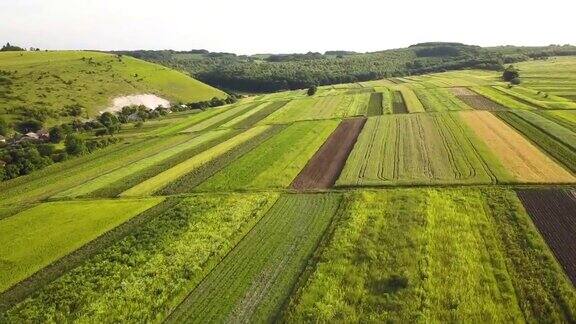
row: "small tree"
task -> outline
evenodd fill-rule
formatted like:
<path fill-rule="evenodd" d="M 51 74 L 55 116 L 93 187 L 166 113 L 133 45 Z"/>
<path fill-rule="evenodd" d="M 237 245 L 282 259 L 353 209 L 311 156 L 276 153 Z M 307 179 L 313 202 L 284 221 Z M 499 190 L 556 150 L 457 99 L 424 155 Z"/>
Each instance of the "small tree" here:
<path fill-rule="evenodd" d="M 503 80 L 509 82 L 513 80 L 514 79 L 519 78 L 519 72 L 513 65 L 509 65 L 504 71 L 502 76 Z"/>
<path fill-rule="evenodd" d="M 66 136 L 65 143 L 66 152 L 71 155 L 82 155 L 87 153 L 88 151 L 85 141 L 77 134 L 70 134 Z"/>
<path fill-rule="evenodd" d="M 317 90 L 317 86 L 315 85 L 311 86 L 307 91 L 307 95 L 310 96 L 314 96 L 312 95 L 316 94 Z"/>
<path fill-rule="evenodd" d="M 57 143 L 61 142 L 64 137 L 64 130 L 59 126 L 54 126 L 49 130 L 49 134 L 50 142 L 53 143 Z"/>
<path fill-rule="evenodd" d="M 120 129 L 120 122 L 117 116 L 109 112 L 104 112 L 98 117 L 98 121 L 107 129 L 109 134 L 112 134 L 119 131 Z"/>

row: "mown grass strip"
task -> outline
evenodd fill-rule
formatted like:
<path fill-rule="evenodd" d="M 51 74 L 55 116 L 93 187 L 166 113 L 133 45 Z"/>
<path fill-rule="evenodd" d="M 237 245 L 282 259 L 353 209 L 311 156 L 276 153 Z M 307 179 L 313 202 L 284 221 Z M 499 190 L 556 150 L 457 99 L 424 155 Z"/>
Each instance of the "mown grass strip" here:
<path fill-rule="evenodd" d="M 172 182 L 207 163 L 211 160 L 223 154 L 237 146 L 253 138 L 269 129 L 271 126 L 259 126 L 248 130 L 189 159 L 151 178 L 144 181 L 120 194 L 122 197 L 140 196 L 149 195 L 165 187 Z"/>
<path fill-rule="evenodd" d="M 253 126 L 257 123 L 270 115 L 280 109 L 288 103 L 288 101 L 275 101 L 273 102 L 268 102 L 263 104 L 263 108 L 250 115 L 246 117 L 240 116 L 242 119 L 237 121 L 228 127 L 237 128 L 244 129 L 249 128 Z M 227 127 L 225 123 L 222 127 Z"/>
<path fill-rule="evenodd" d="M 15 215 L 0 222 L 0 259 L 2 263 L 0 270 L 0 291 L 4 291 L 13 285 L 53 262 L 133 217 L 159 203 L 161 198 L 124 200 L 109 200 L 44 203 Z"/>
<path fill-rule="evenodd" d="M 258 106 L 261 103 L 239 103 L 224 111 L 223 113 L 217 114 L 210 118 L 204 120 L 182 131 L 183 132 L 196 132 L 209 130 L 214 129 L 232 120 Z"/>
<path fill-rule="evenodd" d="M 167 322 L 172 323 L 188 322 L 193 323 L 222 322 L 268 322 L 275 318 L 292 291 L 293 287 L 328 226 L 340 203 L 341 197 L 335 194 L 289 195 L 282 195 L 273 207 L 252 230 L 230 253 L 194 290 L 171 315 Z"/>
<path fill-rule="evenodd" d="M 184 176 L 172 182 L 159 192 L 159 194 L 166 195 L 178 194 L 190 192 L 205 181 L 238 159 L 261 145 L 280 132 L 285 128 L 285 125 L 274 125 L 267 130 L 248 141 L 241 144 L 221 155 L 213 159 L 207 163 L 195 169 Z"/>
<path fill-rule="evenodd" d="M 0 322 L 159 322 L 189 293 L 262 217 L 276 201 L 278 195 L 271 193 L 254 194 L 202 195 L 175 198 L 177 203 L 164 210 L 141 226 L 43 288 L 22 302 L 0 313 Z"/>

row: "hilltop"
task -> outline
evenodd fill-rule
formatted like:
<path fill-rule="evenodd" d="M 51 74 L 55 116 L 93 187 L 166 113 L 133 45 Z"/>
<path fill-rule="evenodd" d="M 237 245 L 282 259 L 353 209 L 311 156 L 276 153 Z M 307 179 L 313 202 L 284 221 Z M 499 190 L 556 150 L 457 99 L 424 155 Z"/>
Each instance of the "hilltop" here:
<path fill-rule="evenodd" d="M 77 51 L 23 52 L 0 52 L 0 115 L 13 119 L 24 117 L 35 118 L 59 118 L 67 116 L 71 107 L 82 106 L 85 117 L 93 116 L 112 104 L 112 99 L 119 96 L 138 94 L 153 94 L 170 101 L 188 103 L 209 100 L 215 97 L 222 98 L 227 97 L 225 93 L 194 79 L 187 75 L 163 66 L 131 57 L 97 52 Z"/>

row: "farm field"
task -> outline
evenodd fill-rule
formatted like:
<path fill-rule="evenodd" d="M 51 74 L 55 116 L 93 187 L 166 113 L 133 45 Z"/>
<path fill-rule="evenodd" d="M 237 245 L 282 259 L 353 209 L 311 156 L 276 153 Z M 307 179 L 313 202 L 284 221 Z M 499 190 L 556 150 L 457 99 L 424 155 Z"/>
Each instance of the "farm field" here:
<path fill-rule="evenodd" d="M 367 191 L 349 192 L 343 200 L 344 212 L 336 221 L 336 229 L 318 258 L 318 263 L 291 301 L 287 313 L 287 322 L 383 322 L 387 321 L 410 322 L 418 321 L 435 322 L 507 322 L 572 321 L 576 315 L 576 295 L 570 283 L 560 269 L 512 191 L 432 189 L 407 189 L 401 190 Z M 533 247 L 526 250 L 526 243 Z"/>
<path fill-rule="evenodd" d="M 527 189 L 518 191 L 518 196 L 540 232 L 565 270 L 572 283 L 576 285 L 576 251 L 571 248 L 575 245 L 576 221 L 574 214 L 576 207 L 576 191 L 572 190 L 550 189 Z"/>
<path fill-rule="evenodd" d="M 349 83 L 318 86 L 314 95 L 303 89 L 272 93 L 242 93 L 234 104 L 201 109 L 179 109 L 138 126 L 135 122 L 123 124 L 116 143 L 83 156 L 73 157 L 0 184 L 0 323 L 77 322 L 168 323 L 353 323 L 357 322 L 576 323 L 576 265 L 573 251 L 576 197 L 576 56 L 518 63 L 521 84 L 512 86 L 501 79 L 502 71 L 463 70 L 421 75 L 404 75 L 366 82 L 364 74 Z M 119 68 L 152 81 L 153 70 L 130 70 L 132 59 L 97 53 L 98 63 L 113 65 L 103 83 Z M 47 66 L 72 72 L 86 52 L 68 52 Z M 157 77 L 159 83 L 168 82 L 164 73 L 179 73 L 164 69 Z M 90 87 L 78 97 L 95 95 Z M 22 65 L 33 63 L 32 56 L 23 58 Z M 173 89 L 194 96 L 202 93 Z M 173 100 L 187 102 L 176 94 Z"/>
<path fill-rule="evenodd" d="M 477 138 L 471 138 L 462 127 L 458 115 L 452 114 L 411 114 L 369 118 L 336 184 L 342 186 L 412 185 L 417 184 L 474 183 L 492 183 L 508 179 L 508 174 L 495 156 L 485 149 Z"/>
<path fill-rule="evenodd" d="M 313 194 L 309 195 L 283 195 L 258 224 L 254 228 L 196 288 L 179 306 L 168 320 L 169 323 L 189 322 L 194 323 L 219 322 L 270 322 L 279 314 L 283 304 L 289 297 L 293 287 L 298 279 L 299 275 L 306 265 L 307 258 L 311 255 L 338 208 L 341 197 L 335 194 Z"/>
<path fill-rule="evenodd" d="M 44 203 L 0 221 L 0 258 L 2 262 L 0 266 L 0 293 L 14 284 L 97 237 L 160 202 L 159 197 L 133 200 L 109 200 Z"/>
<path fill-rule="evenodd" d="M 314 121 L 294 123 L 249 152 L 198 186 L 199 191 L 224 191 L 244 189 L 286 188 L 298 174 L 312 156 L 339 124 L 335 121 L 329 120 L 325 121 Z"/>

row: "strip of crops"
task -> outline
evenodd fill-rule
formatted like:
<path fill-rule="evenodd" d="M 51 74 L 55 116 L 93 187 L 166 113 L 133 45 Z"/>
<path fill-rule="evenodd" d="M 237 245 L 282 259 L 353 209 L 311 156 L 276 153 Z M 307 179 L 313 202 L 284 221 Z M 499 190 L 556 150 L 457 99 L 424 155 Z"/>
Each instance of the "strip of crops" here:
<path fill-rule="evenodd" d="M 515 111 L 514 114 L 533 125 L 533 126 L 546 133 L 553 138 L 569 147 L 576 152 L 576 129 L 569 129 L 551 120 L 544 117 L 540 114 L 534 112 L 522 111 Z"/>
<path fill-rule="evenodd" d="M 275 318 L 290 295 L 295 284 L 338 208 L 341 196 L 333 194 L 314 194 L 312 195 L 284 195 L 253 229 L 183 302 L 170 317 L 168 322 L 180 323 L 184 322 L 197 323 L 232 322 L 270 322 Z"/>
<path fill-rule="evenodd" d="M 36 202 L 83 183 L 111 171 L 161 151 L 166 148 L 187 140 L 186 135 L 166 138 L 153 138 L 145 140 L 137 140 L 133 142 L 122 142 L 89 155 L 52 165 L 47 168 L 23 177 L 18 178 L 11 181 L 0 183 L 0 203 L 9 206 L 27 205 Z"/>
<path fill-rule="evenodd" d="M 138 196 L 149 195 L 165 187 L 170 183 L 189 173 L 207 163 L 211 160 L 223 154 L 237 146 L 253 138 L 269 129 L 269 126 L 255 127 L 246 131 L 191 158 L 151 178 L 146 180 L 131 188 L 123 192 L 120 196 Z"/>
<path fill-rule="evenodd" d="M 563 126 L 572 131 L 576 131 L 576 111 L 567 111 L 559 110 L 557 111 L 539 111 L 538 113 L 547 118 Z"/>
<path fill-rule="evenodd" d="M 109 200 L 66 202 L 54 202 L 42 204 L 0 221 L 0 257 L 2 261 L 0 269 L 0 293 L 6 289 L 56 260 L 77 249 L 81 246 L 160 202 L 159 198 L 135 200 Z"/>
<path fill-rule="evenodd" d="M 241 103 L 236 105 L 229 109 L 224 112 L 217 114 L 210 118 L 204 120 L 184 130 L 183 132 L 195 132 L 213 129 L 218 127 L 239 116 L 248 112 L 256 107 L 261 104 L 256 102 L 257 103 L 247 103 L 245 104 Z"/>
<path fill-rule="evenodd" d="M 257 123 L 281 108 L 289 102 L 287 101 L 276 101 L 272 102 L 266 102 L 246 113 L 222 125 L 221 127 L 228 127 L 245 129 L 253 126 Z"/>
<path fill-rule="evenodd" d="M 398 87 L 398 88 L 402 95 L 403 100 L 407 110 L 411 113 L 420 112 L 424 112 L 425 110 L 422 104 L 414 92 L 410 87 L 406 86 L 400 86 L 402 87 Z"/>
<path fill-rule="evenodd" d="M 151 133 L 151 135 L 156 135 L 161 136 L 172 135 L 178 133 L 187 129 L 216 115 L 224 112 L 234 107 L 231 105 L 229 106 L 213 108 L 205 110 L 195 113 L 190 116 L 185 117 L 184 120 L 173 123 L 165 127 L 163 127 Z"/>
<path fill-rule="evenodd" d="M 288 186 L 326 139 L 334 131 L 339 121 L 327 120 L 325 121 L 299 122 L 291 125 L 278 134 L 234 162 L 199 186 L 197 190 L 208 191 L 265 188 L 284 188 Z"/>
<path fill-rule="evenodd" d="M 287 126 L 283 125 L 274 125 L 262 133 L 256 136 L 250 140 L 239 145 L 193 170 L 182 177 L 172 182 L 159 192 L 159 194 L 170 195 L 190 192 L 199 185 L 241 157 L 255 149 L 280 132 Z"/>
<path fill-rule="evenodd" d="M 517 86 L 510 88 L 499 86 L 495 86 L 494 88 L 513 97 L 529 106 L 534 106 L 538 108 L 549 109 L 576 109 L 576 103 L 564 98 L 548 94 L 523 87 Z"/>
<path fill-rule="evenodd" d="M 514 182 L 543 183 L 561 183 L 572 182 L 576 179 L 568 172 L 512 128 L 489 112 L 481 111 L 473 112 L 462 112 L 461 117 L 465 122 L 473 131 L 477 137 L 482 139 L 489 148 L 497 157 L 505 167 Z"/>
<path fill-rule="evenodd" d="M 135 172 L 105 186 L 88 194 L 87 197 L 97 198 L 98 197 L 114 197 L 144 181 L 145 180 L 153 177 L 160 173 L 165 171 L 223 142 L 226 141 L 239 134 L 242 130 L 230 130 L 211 140 L 204 141 L 200 144 L 159 162 L 148 166 L 140 171 Z M 210 131 L 214 133 L 218 131 Z"/>
<path fill-rule="evenodd" d="M 406 106 L 401 92 L 399 91 L 393 91 L 392 98 L 392 112 L 395 114 L 404 114 L 408 113 L 407 107 Z"/>
<path fill-rule="evenodd" d="M 446 89 L 442 88 L 435 88 L 431 89 L 418 89 L 414 90 L 417 96 L 420 100 L 426 111 L 450 111 L 465 110 L 472 109 L 467 105 L 459 99 L 452 93 Z"/>
<path fill-rule="evenodd" d="M 485 110 L 494 111 L 503 110 L 507 110 L 507 108 L 475 92 L 474 92 L 467 88 L 461 87 L 454 87 L 449 90 L 460 100 L 470 107 L 477 110 Z"/>
<path fill-rule="evenodd" d="M 110 172 L 102 175 L 92 180 L 53 196 L 55 198 L 66 197 L 70 198 L 75 197 L 85 196 L 97 190 L 101 189 L 118 181 L 123 181 L 123 179 L 135 173 L 140 172 L 148 168 L 163 162 L 166 160 L 187 150 L 193 149 L 207 142 L 211 142 L 220 137 L 226 135 L 227 130 L 221 130 L 204 133 L 198 136 L 194 137 L 187 141 L 168 148 L 162 151 Z"/>
<path fill-rule="evenodd" d="M 573 172 L 576 172 L 576 151 L 565 143 L 561 142 L 522 118 L 518 115 L 511 113 L 500 112 L 496 113 L 498 117 L 516 129 L 557 160 L 564 164 L 567 168 Z"/>
<path fill-rule="evenodd" d="M 383 94 L 378 92 L 371 94 L 370 99 L 368 106 L 367 115 L 370 116 L 375 116 L 382 115 L 383 113 L 383 108 L 382 104 L 383 100 Z"/>
<path fill-rule="evenodd" d="M 485 155 L 486 150 L 479 150 L 475 139 L 467 137 L 459 119 L 453 114 L 419 114 L 415 115 L 394 115 L 383 117 L 369 118 L 355 146 L 337 183 L 338 186 L 435 184 L 454 183 L 494 183 L 502 174 L 500 164 L 490 155 Z"/>
<path fill-rule="evenodd" d="M 293 297 L 283 319 L 287 323 L 317 322 L 443 322 L 540 322 L 545 321 L 570 322 L 575 320 L 576 294 L 548 251 L 512 192 L 499 190 L 487 193 L 476 190 L 421 190 L 408 189 L 349 193 L 342 206 L 342 217 L 338 218 L 333 235 L 319 255 L 315 269 Z"/>
<path fill-rule="evenodd" d="M 316 96 L 307 98 L 290 101 L 283 107 L 270 115 L 258 124 L 282 124 L 291 123 L 296 121 L 311 120 L 329 119 L 337 117 L 342 113 L 347 113 L 348 109 L 342 110 L 342 101 L 348 96 L 339 95 L 331 96 L 320 97 Z M 363 94 L 354 96 L 359 96 L 370 95 L 368 94 Z"/>
<path fill-rule="evenodd" d="M 233 194 L 229 195 L 197 196 L 183 198 L 181 202 L 152 219 L 142 227 L 45 287 L 23 302 L 0 314 L 0 322 L 150 322 L 160 320 L 189 293 L 261 218 L 278 198 L 276 194 Z"/>
<path fill-rule="evenodd" d="M 502 106 L 513 109 L 519 109 L 532 110 L 537 108 L 519 101 L 489 86 L 482 86 L 480 87 L 471 87 L 470 89 L 479 94 L 493 101 Z"/>

